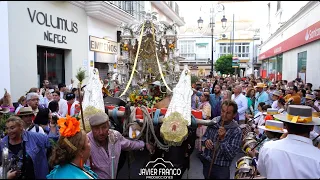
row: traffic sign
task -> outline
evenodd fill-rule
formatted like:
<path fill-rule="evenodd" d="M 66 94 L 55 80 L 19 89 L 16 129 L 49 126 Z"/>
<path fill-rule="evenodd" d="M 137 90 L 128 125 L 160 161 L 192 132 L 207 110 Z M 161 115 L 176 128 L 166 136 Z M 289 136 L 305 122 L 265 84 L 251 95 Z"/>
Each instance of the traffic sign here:
<path fill-rule="evenodd" d="M 235 63 L 239 63 L 239 58 L 235 56 L 232 58 L 232 62 Z"/>

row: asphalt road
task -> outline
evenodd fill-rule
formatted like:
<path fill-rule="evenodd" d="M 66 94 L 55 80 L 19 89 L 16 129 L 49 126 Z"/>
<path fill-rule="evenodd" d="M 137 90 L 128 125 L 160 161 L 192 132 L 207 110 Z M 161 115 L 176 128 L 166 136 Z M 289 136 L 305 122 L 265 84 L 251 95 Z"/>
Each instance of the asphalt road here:
<path fill-rule="evenodd" d="M 117 178 L 120 179 L 138 179 L 142 177 L 138 175 L 140 171 L 140 168 L 143 167 L 144 163 L 148 162 L 149 161 L 147 156 L 145 152 L 143 152 L 135 151 L 135 159 L 132 164 L 128 167 L 128 161 L 127 159 L 126 163 L 122 169 L 120 170 Z M 202 169 L 202 164 L 198 157 L 197 156 L 196 150 L 192 153 L 191 158 L 190 169 L 185 171 L 185 172 L 182 177 L 182 179 L 204 179 Z M 236 162 L 239 158 L 243 156 L 243 153 L 239 153 L 234 159 L 231 165 L 230 170 L 230 178 L 234 180 L 235 166 Z"/>

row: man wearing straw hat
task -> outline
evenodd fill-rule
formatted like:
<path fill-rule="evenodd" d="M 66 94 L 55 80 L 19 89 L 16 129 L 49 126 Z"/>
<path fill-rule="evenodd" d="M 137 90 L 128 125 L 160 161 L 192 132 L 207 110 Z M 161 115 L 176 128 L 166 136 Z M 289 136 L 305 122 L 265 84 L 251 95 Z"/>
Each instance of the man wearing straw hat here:
<path fill-rule="evenodd" d="M 249 149 L 248 154 L 256 160 L 256 156 L 263 145 L 265 143 L 269 141 L 272 141 L 279 140 L 283 134 L 283 133 L 287 133 L 287 131 L 288 130 L 284 129 L 284 123 L 279 121 L 273 120 L 269 120 L 265 122 L 265 126 L 258 126 L 259 129 L 264 130 L 264 137 L 261 138 L 261 142 L 257 147 L 252 150 L 250 150 Z"/>
<path fill-rule="evenodd" d="M 38 125 L 33 123 L 34 113 L 31 107 L 22 107 L 17 115 L 18 116 L 24 121 L 24 128 L 27 132 L 28 131 L 39 133 L 46 135 L 46 134 L 41 126 Z"/>
<path fill-rule="evenodd" d="M 258 85 L 253 87 L 255 88 L 257 92 L 255 96 L 255 105 L 254 110 L 256 115 L 259 112 L 258 107 L 259 103 L 263 102 L 266 103 L 267 103 L 267 102 L 269 98 L 268 94 L 264 91 L 264 88 L 267 87 L 264 83 L 258 83 L 256 84 Z"/>
<path fill-rule="evenodd" d="M 274 118 L 284 122 L 286 127 L 287 127 L 288 133 L 287 137 L 277 141 L 268 142 L 261 148 L 259 156 L 258 170 L 260 174 L 268 179 L 273 179 L 277 178 L 286 179 L 311 179 L 320 178 L 320 152 L 318 148 L 314 147 L 311 139 L 310 138 L 310 133 L 313 129 L 314 125 L 320 125 L 320 119 L 318 118 L 312 117 L 312 111 L 311 107 L 300 105 L 289 105 L 286 115 L 282 114 L 274 115 Z"/>
<path fill-rule="evenodd" d="M 278 101 L 281 95 L 282 94 L 278 91 L 276 90 L 271 93 L 272 97 L 271 95 L 272 102 L 273 100 L 271 107 L 273 108 L 271 109 L 275 109 L 279 110 L 280 108 L 278 106 Z"/>

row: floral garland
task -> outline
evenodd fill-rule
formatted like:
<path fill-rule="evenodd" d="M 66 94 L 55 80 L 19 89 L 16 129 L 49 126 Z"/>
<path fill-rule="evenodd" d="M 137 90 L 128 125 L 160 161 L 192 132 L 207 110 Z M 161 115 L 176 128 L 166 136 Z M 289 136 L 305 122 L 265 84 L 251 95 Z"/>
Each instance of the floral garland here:
<path fill-rule="evenodd" d="M 60 118 L 57 122 L 60 127 L 59 131 L 61 136 L 66 137 L 71 137 L 75 135 L 76 133 L 80 132 L 80 123 L 77 119 L 77 118 L 67 115 L 66 118 Z"/>

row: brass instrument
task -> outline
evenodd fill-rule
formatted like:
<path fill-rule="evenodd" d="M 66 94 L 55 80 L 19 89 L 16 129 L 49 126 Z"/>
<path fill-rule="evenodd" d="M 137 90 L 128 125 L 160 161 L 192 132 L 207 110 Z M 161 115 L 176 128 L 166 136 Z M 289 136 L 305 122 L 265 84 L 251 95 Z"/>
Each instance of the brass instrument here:
<path fill-rule="evenodd" d="M 2 175 L 1 179 L 7 179 L 7 175 L 9 162 L 9 149 L 6 147 L 4 147 L 2 153 L 2 172 L 1 176 Z"/>

